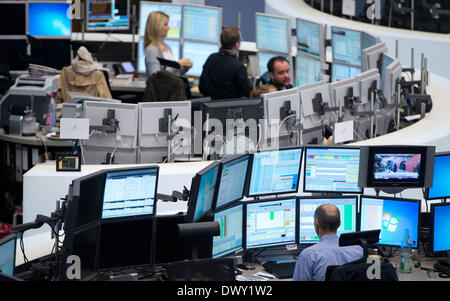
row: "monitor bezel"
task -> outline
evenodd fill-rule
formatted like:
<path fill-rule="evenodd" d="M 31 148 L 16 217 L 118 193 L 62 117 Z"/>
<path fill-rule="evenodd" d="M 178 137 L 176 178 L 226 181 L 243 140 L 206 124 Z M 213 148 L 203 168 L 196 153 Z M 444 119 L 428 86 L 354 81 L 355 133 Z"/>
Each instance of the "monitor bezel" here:
<path fill-rule="evenodd" d="M 320 241 L 314 242 L 302 242 L 300 238 L 301 233 L 300 230 L 300 213 L 302 200 L 327 199 L 354 199 L 354 203 L 356 211 L 354 216 L 355 220 L 355 231 L 359 231 L 358 222 L 358 195 L 350 195 L 346 196 L 338 195 L 330 195 L 326 196 L 299 196 L 298 199 L 298 212 L 297 214 L 299 222 L 298 225 L 298 233 L 297 238 L 299 246 L 300 245 L 309 246 L 317 244 Z"/>
<path fill-rule="evenodd" d="M 15 260 L 16 262 L 17 244 L 17 238 L 18 238 L 17 234 L 12 233 L 0 239 L 0 246 L 10 242 L 10 241 L 14 240 L 13 257 L 14 257 L 13 268 L 13 274 L 8 276 L 14 277 L 16 273 L 16 265 Z M 9 274 L 4 274 L 7 275 Z M 2 273 L 4 273 L 3 271 Z"/>
<path fill-rule="evenodd" d="M 298 43 L 299 25 L 299 21 L 308 23 L 316 25 L 319 27 L 319 55 L 316 55 L 309 52 L 305 52 L 298 49 L 298 44 L 296 46 L 297 50 L 297 55 L 301 54 L 305 54 L 313 57 L 322 61 L 325 59 L 325 41 L 326 31 L 323 24 L 305 19 L 301 18 L 296 18 L 296 39 L 297 43 Z"/>
<path fill-rule="evenodd" d="M 219 177 L 220 161 L 215 161 L 210 164 L 196 173 L 192 179 L 191 183 L 190 194 L 189 199 L 187 204 L 186 219 L 186 223 L 195 223 L 199 221 L 212 213 L 213 206 L 214 202 L 214 197 L 216 193 L 217 189 L 217 184 L 218 184 L 217 180 Z M 213 199 L 211 202 L 211 208 L 207 210 L 201 215 L 196 219 L 194 219 L 195 211 L 197 205 L 199 189 L 201 178 L 204 175 L 215 168 L 217 168 L 217 176 L 215 184 L 215 190 L 213 195 Z"/>
<path fill-rule="evenodd" d="M 270 198 L 258 199 L 244 202 L 245 206 L 244 205 L 243 218 L 243 245 L 245 251 L 250 250 L 261 248 L 265 248 L 276 247 L 294 244 L 298 244 L 299 240 L 298 241 L 299 235 L 299 197 L 295 195 L 290 197 L 288 196 Z M 265 203 L 277 201 L 294 200 L 295 198 L 295 210 L 294 214 L 295 218 L 295 234 L 294 241 L 285 242 L 267 245 L 260 245 L 248 248 L 247 242 L 248 244 L 247 237 L 247 213 L 248 205 L 251 204 Z"/>
<path fill-rule="evenodd" d="M 158 199 L 157 195 L 159 178 L 159 165 L 150 165 L 148 166 L 141 166 L 137 167 L 125 168 L 109 169 L 103 170 L 104 174 L 104 183 L 101 203 L 101 207 L 99 219 L 99 223 L 106 223 L 122 221 L 139 219 L 153 217 L 151 216 L 156 216 L 157 212 L 157 205 Z M 113 173 L 118 173 L 128 171 L 139 171 L 148 170 L 152 169 L 156 170 L 156 177 L 155 184 L 154 199 L 153 212 L 145 214 L 138 214 L 116 217 L 107 217 L 103 218 L 102 216 L 104 203 L 104 192 L 107 178 L 108 174 Z"/>
<path fill-rule="evenodd" d="M 197 44 L 198 42 L 202 43 L 218 45 L 220 48 L 220 36 L 222 28 L 223 20 L 223 15 L 222 17 L 223 12 L 221 7 L 203 5 L 193 4 L 183 4 L 182 7 L 182 21 L 180 35 L 180 39 L 182 42 L 181 47 L 182 49 L 184 45 L 184 41 L 196 42 Z M 219 12 L 218 34 L 218 36 L 217 34 L 218 40 L 214 42 L 210 41 L 196 39 L 186 38 L 184 35 L 184 25 L 185 7 L 191 7 L 202 8 L 218 10 Z M 182 51 L 179 53 L 183 53 Z"/>
<path fill-rule="evenodd" d="M 27 1 L 26 10 L 26 35 L 32 36 L 33 38 L 38 39 L 71 39 L 72 31 L 73 27 L 72 24 L 72 20 L 70 20 L 70 29 L 71 33 L 68 35 L 33 35 L 30 34 L 29 13 L 30 12 L 29 5 L 32 4 L 40 4 L 38 3 L 45 4 L 43 3 L 50 4 L 55 4 L 59 3 L 60 4 L 65 3 L 69 5 L 69 9 L 72 3 L 68 0 L 58 0 L 52 1 L 46 0 L 48 1 L 43 0 L 45 1 Z"/>
<path fill-rule="evenodd" d="M 365 198 L 373 199 L 378 200 L 382 200 L 384 203 L 384 200 L 403 201 L 405 202 L 418 203 L 418 214 L 417 233 L 416 242 L 417 246 L 415 247 L 410 247 L 414 249 L 419 249 L 420 243 L 420 238 L 421 210 L 421 200 L 417 199 L 404 198 L 390 197 L 367 195 L 360 195 L 359 200 L 358 206 L 359 206 L 358 222 L 359 226 L 359 230 L 362 231 L 361 229 L 362 207 L 362 199 Z M 378 245 L 383 246 L 401 247 L 398 245 L 384 244 L 378 243 Z M 368 230 L 363 230 L 366 231 Z M 380 233 L 381 235 L 381 230 Z"/>
<path fill-rule="evenodd" d="M 364 189 L 363 187 L 359 187 L 358 182 L 359 184 L 359 166 L 358 169 L 358 180 L 357 184 L 360 189 L 360 191 L 359 192 L 351 191 L 326 191 L 310 190 L 306 189 L 306 165 L 307 157 L 306 157 L 308 149 L 337 149 L 360 150 L 360 147 L 356 146 L 313 146 L 309 145 L 304 147 L 304 163 L 305 167 L 303 169 L 303 192 L 314 193 L 336 193 L 341 194 L 339 193 L 354 194 L 362 194 L 364 193 Z"/>
<path fill-rule="evenodd" d="M 430 188 L 425 188 L 425 199 L 428 200 L 432 200 L 443 199 L 450 198 L 450 194 L 449 192 L 448 196 L 442 197 L 434 197 L 430 198 L 429 196 L 430 190 L 432 187 Z M 435 157 L 450 157 L 450 152 L 443 152 L 439 153 L 437 153 L 436 152 Z M 433 170 L 433 182 L 434 180 L 434 173 L 435 167 Z"/>
<path fill-rule="evenodd" d="M 211 258 L 220 258 L 229 256 L 236 253 L 243 252 L 245 248 L 244 241 L 244 221 L 245 223 L 244 216 L 244 212 L 245 202 L 233 202 L 235 203 L 230 203 L 226 206 L 221 207 L 220 209 L 214 212 L 213 217 L 213 221 L 215 221 L 216 214 L 222 213 L 223 212 L 227 210 L 233 209 L 239 206 L 242 206 L 242 230 L 241 228 L 242 234 L 242 243 L 240 248 L 232 251 L 228 251 L 224 253 L 219 256 L 215 256 L 212 254 L 213 250 L 213 245 L 211 248 Z M 212 245 L 214 241 L 214 239 L 213 238 L 212 241 Z"/>
<path fill-rule="evenodd" d="M 249 173 L 251 158 L 251 154 L 243 154 L 241 155 L 234 155 L 221 161 L 220 164 L 218 174 L 217 183 L 212 205 L 212 211 L 217 212 L 223 210 L 235 204 L 241 200 L 245 197 L 246 184 Z M 241 161 L 247 160 L 247 165 L 246 172 L 244 176 L 244 180 L 242 188 L 242 192 L 241 196 L 236 199 L 229 201 L 223 205 L 217 206 L 218 197 L 220 188 L 220 183 L 222 175 L 223 168 L 225 164 L 231 163 L 235 161 L 238 161 L 245 157 L 248 158 Z"/>
<path fill-rule="evenodd" d="M 442 250 L 436 251 L 435 248 L 435 208 L 438 207 L 445 207 L 450 206 L 450 203 L 433 203 L 435 204 L 431 204 L 430 210 L 431 216 L 431 230 L 430 228 L 431 249 L 433 252 L 434 253 L 441 252 L 445 252 L 450 251 L 450 247 L 446 250 Z"/>
<path fill-rule="evenodd" d="M 427 146 L 420 146 L 406 145 L 404 146 L 373 146 L 369 147 L 368 151 L 368 155 L 367 178 L 367 183 L 366 187 L 381 188 L 391 187 L 410 188 L 419 188 L 424 187 L 426 170 L 425 172 L 427 157 Z M 375 164 L 374 155 L 377 154 L 421 154 L 420 165 L 419 178 L 417 179 L 395 180 L 391 179 L 383 180 L 378 179 L 378 180 L 374 178 L 374 162 Z"/>
<path fill-rule="evenodd" d="M 291 51 L 291 32 L 290 21 L 288 17 L 277 16 L 275 15 L 257 12 L 256 14 L 255 12 L 255 43 L 257 51 L 267 52 L 272 53 L 278 53 L 282 55 L 290 56 Z M 287 41 L 288 43 L 287 48 L 287 52 L 279 51 L 273 49 L 259 48 L 258 45 L 258 36 L 257 32 L 258 16 L 260 16 L 279 19 L 287 21 Z"/>
<path fill-rule="evenodd" d="M 88 15 L 88 8 L 89 10 L 88 3 L 93 0 L 86 0 L 85 6 L 86 4 L 85 13 L 85 19 L 86 23 L 85 26 L 85 30 L 89 32 L 104 32 L 121 31 L 125 31 L 130 30 L 130 25 L 131 21 L 130 19 L 131 15 L 130 6 L 130 0 L 126 0 L 127 2 L 127 24 L 126 28 L 124 27 L 115 28 L 107 27 L 97 29 L 90 27 L 89 28 Z"/>
<path fill-rule="evenodd" d="M 353 66 L 357 66 L 360 68 L 362 68 L 362 32 L 358 30 L 353 29 L 339 26 L 331 26 L 331 40 L 332 56 L 332 60 L 333 64 L 335 62 L 349 65 Z M 360 65 L 357 65 L 343 61 L 335 59 L 335 47 L 333 47 L 333 29 L 336 29 L 334 28 L 342 29 L 348 31 L 359 32 L 360 36 L 360 61 Z"/>
<path fill-rule="evenodd" d="M 246 183 L 245 188 L 245 196 L 248 197 L 274 196 L 289 194 L 294 194 L 298 193 L 302 166 L 305 146 L 292 146 L 290 147 L 285 147 L 273 150 L 261 150 L 251 155 L 249 162 L 249 168 L 250 172 L 247 175 Z M 276 193 L 253 194 L 250 194 L 250 189 L 251 179 L 253 171 L 254 156 L 259 153 L 264 153 L 278 151 L 282 151 L 293 150 L 296 149 L 300 149 L 301 151 L 299 166 L 297 182 L 295 191 L 282 192 Z"/>

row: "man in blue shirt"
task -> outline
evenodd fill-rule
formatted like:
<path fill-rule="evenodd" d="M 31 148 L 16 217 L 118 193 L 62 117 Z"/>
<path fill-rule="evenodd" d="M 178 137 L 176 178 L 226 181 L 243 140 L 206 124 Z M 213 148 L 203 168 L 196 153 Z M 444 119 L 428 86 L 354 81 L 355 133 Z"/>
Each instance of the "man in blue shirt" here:
<path fill-rule="evenodd" d="M 331 204 L 325 204 L 320 206 L 315 210 L 314 217 L 314 222 L 315 230 L 320 239 L 318 243 L 303 250 L 299 256 L 294 271 L 293 280 L 298 281 L 325 281 L 327 267 L 330 265 L 340 265 L 357 260 L 363 257 L 363 249 L 359 246 L 355 246 L 339 247 L 339 240 L 336 233 L 340 225 L 340 213 L 338 208 Z"/>

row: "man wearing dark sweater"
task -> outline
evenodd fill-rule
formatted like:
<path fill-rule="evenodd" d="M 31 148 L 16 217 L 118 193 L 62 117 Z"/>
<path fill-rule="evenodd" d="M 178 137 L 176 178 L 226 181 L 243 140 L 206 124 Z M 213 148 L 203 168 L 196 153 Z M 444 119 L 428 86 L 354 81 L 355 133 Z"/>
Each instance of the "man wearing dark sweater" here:
<path fill-rule="evenodd" d="M 245 67 L 238 57 L 238 53 L 240 45 L 241 37 L 240 30 L 236 27 L 226 27 L 221 33 L 221 47 L 220 51 L 209 56 L 203 67 L 199 83 L 199 90 L 204 96 L 208 96 L 214 99 L 222 99 L 248 97 L 252 89 L 252 84 L 248 77 L 247 71 Z"/>

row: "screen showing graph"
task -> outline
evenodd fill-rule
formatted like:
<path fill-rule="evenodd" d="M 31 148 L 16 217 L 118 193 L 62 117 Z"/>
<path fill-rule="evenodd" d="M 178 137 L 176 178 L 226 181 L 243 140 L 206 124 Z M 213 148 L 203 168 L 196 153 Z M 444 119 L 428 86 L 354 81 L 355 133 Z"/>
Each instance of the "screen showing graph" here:
<path fill-rule="evenodd" d="M 208 7 L 189 6 L 185 5 L 183 8 L 183 35 L 184 39 L 215 43 L 219 43 L 220 41 L 219 37 L 221 28 L 220 27 L 220 9 Z"/>
<path fill-rule="evenodd" d="M 342 197 L 343 198 L 300 198 L 299 223 L 299 230 L 300 243 L 316 243 L 319 241 L 319 237 L 315 230 L 314 221 L 314 212 L 321 204 L 332 204 L 339 208 L 341 224 L 337 231 L 337 235 L 339 236 L 343 233 L 348 233 L 356 231 L 357 201 L 357 197 L 350 197 L 346 198 Z"/>
<path fill-rule="evenodd" d="M 361 231 L 381 229 L 379 244 L 383 245 L 398 246 L 409 246 L 415 248 L 418 246 L 419 212 L 420 214 L 420 202 L 416 200 L 395 199 L 381 198 L 370 198 L 361 196 Z"/>
<path fill-rule="evenodd" d="M 169 23 L 168 21 L 169 30 L 166 38 L 180 39 L 181 33 L 182 7 L 181 5 L 174 5 L 151 2 L 140 1 L 139 34 L 140 36 L 144 36 L 145 32 L 145 29 L 148 17 L 151 13 L 155 11 L 159 11 L 163 12 L 169 16 Z"/>
<path fill-rule="evenodd" d="M 344 65 L 336 63 L 332 63 L 332 82 L 335 82 L 352 78 L 361 73 L 361 68 L 353 67 L 348 65 Z"/>
<path fill-rule="evenodd" d="M 301 164 L 302 152 L 302 148 L 296 148 L 292 149 L 288 149 L 255 153 L 253 159 L 248 196 L 254 196 L 270 194 L 276 194 L 297 192 L 298 188 L 299 176 Z"/>
<path fill-rule="evenodd" d="M 221 257 L 240 250 L 243 248 L 243 204 L 239 204 L 235 206 L 215 213 L 214 216 L 214 221 L 219 223 L 220 231 L 220 236 L 214 236 L 213 239 L 212 258 L 216 258 Z"/>
<path fill-rule="evenodd" d="M 289 23 L 288 19 L 256 14 L 256 43 L 257 49 L 265 50 L 280 53 L 289 53 Z"/>
<path fill-rule="evenodd" d="M 322 80 L 321 73 L 321 64 L 320 60 L 306 57 L 302 56 L 296 56 L 296 74 L 295 72 L 296 79 L 296 85 L 299 86 L 321 81 Z"/>
<path fill-rule="evenodd" d="M 352 30 L 335 27 L 332 27 L 332 45 L 333 61 L 338 61 L 352 65 L 361 66 L 361 32 Z"/>
<path fill-rule="evenodd" d="M 201 176 L 197 196 L 194 213 L 193 220 L 195 222 L 211 209 L 212 209 L 212 204 L 216 187 L 218 172 L 218 165 L 207 172 Z"/>
<path fill-rule="evenodd" d="M 129 29 L 130 19 L 129 17 L 130 13 L 130 0 L 87 0 L 87 12 L 86 16 L 87 26 L 87 30 L 125 30 Z"/>
<path fill-rule="evenodd" d="M 310 22 L 305 20 L 297 19 L 297 41 L 298 51 L 304 52 L 312 55 L 319 56 L 321 55 L 320 50 L 320 25 L 316 23 Z"/>
<path fill-rule="evenodd" d="M 340 148 L 306 148 L 305 160 L 304 183 L 304 192 L 335 192 L 360 193 L 362 189 L 358 186 L 360 155 L 360 149 Z"/>
<path fill-rule="evenodd" d="M 273 200 L 271 201 L 264 201 L 246 204 L 247 205 L 246 222 L 246 249 L 288 244 L 296 242 L 296 198 L 295 198 Z"/>

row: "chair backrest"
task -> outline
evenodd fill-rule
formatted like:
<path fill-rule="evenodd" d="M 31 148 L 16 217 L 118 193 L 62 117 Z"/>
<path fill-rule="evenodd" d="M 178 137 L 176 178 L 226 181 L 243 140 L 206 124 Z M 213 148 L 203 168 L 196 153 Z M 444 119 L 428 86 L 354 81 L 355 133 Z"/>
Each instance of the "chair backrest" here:
<path fill-rule="evenodd" d="M 326 276 L 325 281 L 398 281 L 398 277 L 396 272 L 394 268 L 390 262 L 381 260 L 380 265 L 380 278 L 378 279 L 375 277 L 369 279 L 368 275 L 371 274 L 367 272 L 372 265 L 372 263 L 367 263 L 367 258 L 363 258 L 343 265 L 337 265 L 328 266 L 326 272 Z"/>
<path fill-rule="evenodd" d="M 168 280 L 173 281 L 235 281 L 235 267 L 233 258 L 217 258 L 215 259 L 199 259 L 182 261 L 169 263 L 167 271 L 168 276 Z"/>
<path fill-rule="evenodd" d="M 175 101 L 186 100 L 190 98 L 190 91 L 188 85 L 188 83 L 186 79 L 175 75 L 168 71 L 163 70 L 156 73 L 151 76 L 147 81 L 147 85 L 141 101 Z"/>

